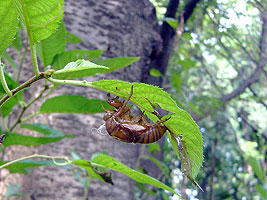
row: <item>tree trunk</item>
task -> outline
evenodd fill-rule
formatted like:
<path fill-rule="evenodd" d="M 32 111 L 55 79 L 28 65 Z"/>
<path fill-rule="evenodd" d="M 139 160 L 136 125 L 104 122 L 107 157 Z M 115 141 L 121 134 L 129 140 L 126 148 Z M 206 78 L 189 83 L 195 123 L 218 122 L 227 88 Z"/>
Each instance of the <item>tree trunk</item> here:
<path fill-rule="evenodd" d="M 106 58 L 116 57 L 137 56 L 141 57 L 140 61 L 132 65 L 132 66 L 104 76 L 91 78 L 86 80 L 93 81 L 100 79 L 109 79 L 124 80 L 130 82 L 134 81 L 139 82 L 141 76 L 142 68 L 150 64 L 150 57 L 154 45 L 159 42 L 158 38 L 161 38 L 156 30 L 157 24 L 155 12 L 154 8 L 148 0 L 129 1 L 127 0 L 78 0 L 66 2 L 64 19 L 67 30 L 81 38 L 83 41 L 81 45 L 74 45 L 67 47 L 70 49 L 79 49 L 94 50 L 99 49 L 106 50 L 103 57 Z M 57 143 L 29 149 L 27 155 L 34 152 L 41 154 L 58 156 L 63 155 L 70 156 L 72 149 L 85 160 L 90 160 L 91 154 L 106 151 L 111 156 L 134 169 L 139 153 L 140 145 L 127 144 L 111 139 L 108 135 L 104 136 L 97 134 L 92 134 L 91 128 L 97 128 L 103 123 L 102 114 L 94 115 L 88 115 L 54 114 L 52 115 L 44 115 L 34 118 L 31 122 L 38 123 L 45 123 L 67 134 L 75 136 L 75 139 L 65 139 Z M 16 183 L 22 184 L 22 192 L 27 193 L 31 199 L 82 199 L 84 194 L 82 185 L 76 181 L 71 171 L 63 168 L 55 167 L 44 167 L 31 170 L 30 174 L 20 179 L 15 178 Z M 91 183 L 87 199 L 134 199 L 134 182 L 127 177 L 118 173 L 112 172 L 112 177 L 114 186 L 96 181 Z M 65 94 L 80 95 L 85 96 L 90 99 L 96 98 L 106 99 L 106 94 L 92 89 L 70 86 L 62 86 L 55 92 L 54 96 Z M 35 107 L 35 112 L 39 109 L 40 104 Z M 20 153 L 25 156 L 25 153 L 19 149 Z"/>

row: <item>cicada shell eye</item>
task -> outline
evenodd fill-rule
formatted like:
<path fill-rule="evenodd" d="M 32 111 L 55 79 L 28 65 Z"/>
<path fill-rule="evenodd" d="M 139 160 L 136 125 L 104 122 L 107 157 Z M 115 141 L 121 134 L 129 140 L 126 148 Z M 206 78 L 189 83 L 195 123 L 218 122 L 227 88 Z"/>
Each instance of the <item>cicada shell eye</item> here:
<path fill-rule="evenodd" d="M 107 103 L 113 107 L 117 109 L 118 109 L 123 106 L 123 102 L 121 101 L 117 98 L 112 98 L 114 99 L 108 99 Z"/>

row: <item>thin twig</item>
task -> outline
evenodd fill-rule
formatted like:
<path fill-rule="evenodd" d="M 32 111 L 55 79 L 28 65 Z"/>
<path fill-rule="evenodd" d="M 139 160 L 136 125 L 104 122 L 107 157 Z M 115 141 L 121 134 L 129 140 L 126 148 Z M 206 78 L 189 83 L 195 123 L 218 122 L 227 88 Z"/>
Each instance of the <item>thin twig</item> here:
<path fill-rule="evenodd" d="M 51 159 L 55 165 L 67 165 L 71 164 L 71 162 L 68 157 L 64 156 L 50 156 L 44 155 L 35 154 L 28 156 L 17 159 L 6 163 L 0 166 L 0 170 L 8 166 L 21 161 L 30 159 L 35 158 L 42 158 Z M 56 160 L 65 160 L 65 163 L 57 163 Z"/>
<path fill-rule="evenodd" d="M 23 115 L 28 108 L 35 102 L 39 99 L 41 98 L 44 93 L 48 88 L 49 87 L 45 86 L 41 93 L 27 105 L 23 107 L 21 112 L 17 120 L 10 129 L 10 132 L 12 132 L 15 127 L 20 123 L 22 122 L 21 117 L 22 119 Z"/>
<path fill-rule="evenodd" d="M 28 87 L 33 83 L 39 80 L 44 78 L 45 74 L 45 72 L 44 74 L 43 72 L 38 75 L 40 76 L 35 76 L 27 81 L 16 88 L 12 90 L 11 91 L 13 97 L 17 92 L 18 92 Z M 0 107 L 2 106 L 4 102 L 10 98 L 10 96 L 6 95 L 0 100 Z"/>
<path fill-rule="evenodd" d="M 18 70 L 16 80 L 17 83 L 19 80 L 19 79 L 21 72 L 22 66 L 25 59 L 26 55 L 28 51 L 28 42 L 26 42 L 25 45 L 25 49 L 22 57 L 20 61 Z"/>

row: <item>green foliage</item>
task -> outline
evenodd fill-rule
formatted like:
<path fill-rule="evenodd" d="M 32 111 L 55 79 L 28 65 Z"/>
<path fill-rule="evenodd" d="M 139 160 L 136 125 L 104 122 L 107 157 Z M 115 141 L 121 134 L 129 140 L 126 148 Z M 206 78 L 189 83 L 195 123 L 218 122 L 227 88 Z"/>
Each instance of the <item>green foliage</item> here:
<path fill-rule="evenodd" d="M 260 180 L 262 184 L 264 184 L 265 176 L 262 169 L 261 168 L 261 167 L 256 159 L 250 156 L 248 159 L 248 161 L 251 166 L 253 170 L 253 171 L 259 179 Z"/>
<path fill-rule="evenodd" d="M 2 56 L 2 55 L 7 47 L 10 46 L 14 39 L 14 37 L 17 31 L 17 26 L 19 22 L 18 17 L 18 13 L 16 12 L 15 5 L 14 5 L 12 0 L 2 0 L 4 1 L 0 1 L 0 61 Z"/>
<path fill-rule="evenodd" d="M 54 166 L 54 164 L 50 161 L 38 161 L 30 160 L 26 160 L 24 161 L 19 162 L 12 164 L 14 165 L 10 165 L 4 168 L 6 168 L 11 173 L 17 173 L 28 174 L 28 169 L 31 168 L 39 167 L 44 166 Z M 0 161 L 0 166 L 4 164 L 8 163 L 8 161 Z"/>
<path fill-rule="evenodd" d="M 157 77 L 161 77 L 162 75 L 159 70 L 157 70 L 153 68 L 152 68 L 149 73 L 151 75 L 149 76 Z"/>
<path fill-rule="evenodd" d="M 148 148 L 150 153 L 160 152 L 161 150 L 161 148 L 159 144 L 157 143 L 150 143 L 152 144 L 148 144 Z"/>
<path fill-rule="evenodd" d="M 98 167 L 102 167 L 116 171 L 124 174 L 137 182 L 151 185 L 158 188 L 163 189 L 178 195 L 173 189 L 155 179 L 149 176 L 129 168 L 130 167 L 128 167 L 114 159 L 106 155 L 101 154 L 97 156 L 96 156 L 91 160 L 91 164 L 94 166 Z"/>
<path fill-rule="evenodd" d="M 66 65 L 63 69 L 59 70 L 54 73 L 53 78 L 62 79 L 73 79 L 80 78 L 92 75 L 94 75 L 92 71 L 92 69 L 98 69 L 94 71 L 99 71 L 99 69 L 107 69 L 109 68 L 101 65 L 98 65 L 89 61 L 81 59 L 82 60 L 76 60 L 75 62 L 71 62 Z"/>
<path fill-rule="evenodd" d="M 72 62 L 82 58 L 91 61 L 100 58 L 103 52 L 102 50 L 96 50 L 92 51 L 86 50 L 74 50 L 70 51 L 66 51 L 60 54 L 57 54 L 54 58 L 52 65 L 52 68 L 56 70 L 62 69 L 66 65 L 70 62 Z"/>
<path fill-rule="evenodd" d="M 52 137 L 64 136 L 64 134 L 62 132 L 52 128 L 51 126 L 45 124 L 41 124 L 37 123 L 39 124 L 23 124 L 19 127 L 23 128 L 33 131 L 34 131 L 43 135 L 46 135 Z"/>
<path fill-rule="evenodd" d="M 13 145 L 33 146 L 38 146 L 57 142 L 65 138 L 73 138 L 73 136 L 67 135 L 59 136 L 41 137 L 24 136 L 24 135 L 13 133 L 8 133 L 10 134 L 6 134 L 6 136 L 5 140 L 2 145 L 5 147 Z"/>
<path fill-rule="evenodd" d="M 52 64 L 53 60 L 56 55 L 64 52 L 66 47 L 66 32 L 65 27 L 63 22 L 61 22 L 57 31 L 44 40 L 40 41 L 37 45 L 37 54 L 39 58 L 45 67 Z"/>
<path fill-rule="evenodd" d="M 63 95 L 64 96 L 59 96 L 48 99 L 47 101 L 43 103 L 40 109 L 41 114 L 42 113 L 66 113 L 87 114 L 92 114 L 104 112 L 102 106 L 101 108 L 101 103 L 106 109 L 111 107 L 104 101 L 95 99 L 91 99 L 89 100 L 86 98 L 81 96 Z"/>
<path fill-rule="evenodd" d="M 178 25 L 178 21 L 175 19 L 166 17 L 165 19 L 164 17 L 164 21 L 168 23 L 175 31 Z"/>
<path fill-rule="evenodd" d="M 66 32 L 66 39 L 67 43 L 71 44 L 75 44 L 83 42 L 82 41 L 82 40 L 73 34 L 69 33 L 71 32 Z"/>
<path fill-rule="evenodd" d="M 0 111 L 2 116 L 5 117 L 12 112 L 13 107 L 23 101 L 23 96 L 21 92 L 19 92 L 12 98 L 11 98 L 5 102 L 5 104 L 1 106 Z M 14 81 L 11 77 L 6 74 L 4 74 L 5 78 L 5 80 L 9 89 L 11 90 L 19 86 L 19 84 Z M 1 83 L 0 88 L 0 97 L 3 97 L 5 95 L 5 91 Z"/>
<path fill-rule="evenodd" d="M 25 27 L 26 27 L 28 36 L 30 41 L 35 44 L 39 41 L 47 38 L 57 30 L 58 24 L 62 18 L 64 10 L 63 11 L 64 1 L 62 0 L 48 0 L 44 2 L 42 1 L 28 0 L 30 1 L 18 0 L 14 0 L 16 6 L 16 10 L 20 17 Z"/>

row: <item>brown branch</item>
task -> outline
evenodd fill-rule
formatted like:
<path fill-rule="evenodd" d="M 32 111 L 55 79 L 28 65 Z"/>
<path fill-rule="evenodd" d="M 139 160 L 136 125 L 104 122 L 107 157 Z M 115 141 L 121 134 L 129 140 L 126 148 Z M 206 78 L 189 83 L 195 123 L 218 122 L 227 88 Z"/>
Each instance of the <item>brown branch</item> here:
<path fill-rule="evenodd" d="M 262 29 L 260 41 L 259 45 L 260 53 L 259 51 L 260 57 L 258 63 L 257 61 L 257 66 L 255 70 L 248 78 L 248 79 L 243 82 L 238 88 L 234 90 L 230 93 L 224 96 L 220 99 L 222 102 L 226 102 L 229 101 L 237 96 L 241 94 L 245 91 L 245 89 L 251 86 L 251 84 L 255 83 L 264 70 L 264 67 L 266 63 L 267 59 L 267 55 L 265 54 L 267 47 L 267 10 L 262 13 Z"/>

